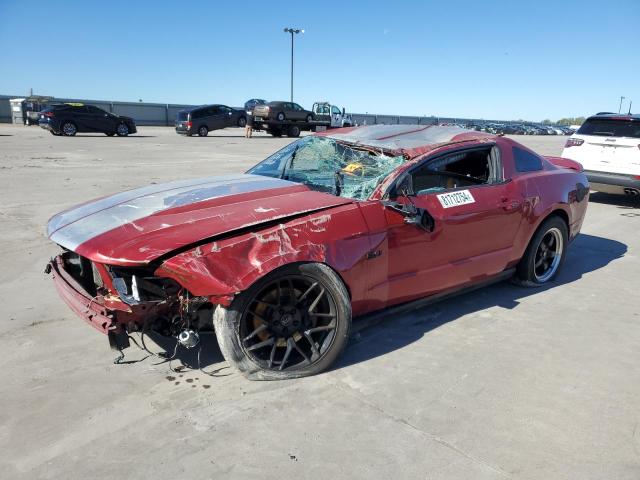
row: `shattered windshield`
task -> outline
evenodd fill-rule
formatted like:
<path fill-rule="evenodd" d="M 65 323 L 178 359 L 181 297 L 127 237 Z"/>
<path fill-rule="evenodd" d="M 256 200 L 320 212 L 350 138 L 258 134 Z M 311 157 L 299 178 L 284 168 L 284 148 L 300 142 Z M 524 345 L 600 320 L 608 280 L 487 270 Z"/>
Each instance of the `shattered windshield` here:
<path fill-rule="evenodd" d="M 278 178 L 304 184 L 315 190 L 358 200 L 366 200 L 378 185 L 392 171 L 404 162 L 404 156 L 390 156 L 380 151 L 350 146 L 325 137 L 309 136 L 288 145 L 249 170 L 247 173 Z"/>

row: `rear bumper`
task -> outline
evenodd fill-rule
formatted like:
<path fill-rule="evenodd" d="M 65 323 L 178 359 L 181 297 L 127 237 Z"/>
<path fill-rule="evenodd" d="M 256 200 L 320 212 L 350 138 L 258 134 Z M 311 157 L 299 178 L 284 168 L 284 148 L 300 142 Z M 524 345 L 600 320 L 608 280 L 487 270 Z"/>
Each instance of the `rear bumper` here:
<path fill-rule="evenodd" d="M 109 332 L 120 333 L 122 327 L 115 322 L 115 314 L 107 310 L 104 305 L 102 296 L 91 297 L 63 268 L 63 261 L 61 257 L 57 257 L 49 263 L 56 290 L 62 299 L 73 312 L 97 330 L 104 334 L 109 334 Z"/>
<path fill-rule="evenodd" d="M 628 188 L 640 190 L 640 178 L 632 175 L 628 175 L 593 171 L 584 171 L 593 189 L 598 190 L 598 185 L 614 187 L 620 187 L 621 189 Z"/>

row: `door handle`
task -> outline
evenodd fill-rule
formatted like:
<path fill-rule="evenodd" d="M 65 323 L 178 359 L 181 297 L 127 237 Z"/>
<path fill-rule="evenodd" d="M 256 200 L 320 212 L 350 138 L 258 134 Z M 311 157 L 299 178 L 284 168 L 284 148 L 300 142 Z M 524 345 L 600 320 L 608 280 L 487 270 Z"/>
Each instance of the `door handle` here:
<path fill-rule="evenodd" d="M 501 204 L 502 208 L 506 211 L 511 211 L 515 210 L 519 208 L 521 204 L 521 202 L 517 200 L 505 198 L 503 198 Z"/>

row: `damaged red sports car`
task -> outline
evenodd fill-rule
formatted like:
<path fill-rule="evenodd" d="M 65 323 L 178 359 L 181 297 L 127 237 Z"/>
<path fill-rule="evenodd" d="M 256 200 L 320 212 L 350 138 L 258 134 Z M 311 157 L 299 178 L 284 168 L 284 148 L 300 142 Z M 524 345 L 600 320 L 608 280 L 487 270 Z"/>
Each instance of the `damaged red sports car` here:
<path fill-rule="evenodd" d="M 151 185 L 92 201 L 53 216 L 48 224 L 48 236 L 64 250 L 46 266 L 67 306 L 110 339 L 111 346 L 120 350 L 129 345 L 129 333 L 153 331 L 177 337 L 186 348 L 197 344 L 199 332 L 214 328 L 221 350 L 227 360 L 250 379 L 279 379 L 312 375 L 328 368 L 347 344 L 352 317 L 508 277 L 527 287 L 551 282 L 562 264 L 569 244 L 580 231 L 588 203 L 589 184 L 578 163 L 558 157 L 542 157 L 511 139 L 452 127 L 404 125 L 379 125 L 341 129 L 305 137 L 283 148 L 245 173 Z"/>

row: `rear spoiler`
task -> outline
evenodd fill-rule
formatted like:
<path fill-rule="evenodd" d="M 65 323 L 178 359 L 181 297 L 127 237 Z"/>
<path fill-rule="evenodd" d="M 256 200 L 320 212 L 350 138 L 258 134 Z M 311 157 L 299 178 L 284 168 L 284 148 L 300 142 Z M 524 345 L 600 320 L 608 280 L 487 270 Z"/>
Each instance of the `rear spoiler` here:
<path fill-rule="evenodd" d="M 578 162 L 568 159 L 562 157 L 548 156 L 543 157 L 554 165 L 558 167 L 570 169 L 580 172 L 584 171 L 582 165 Z"/>

